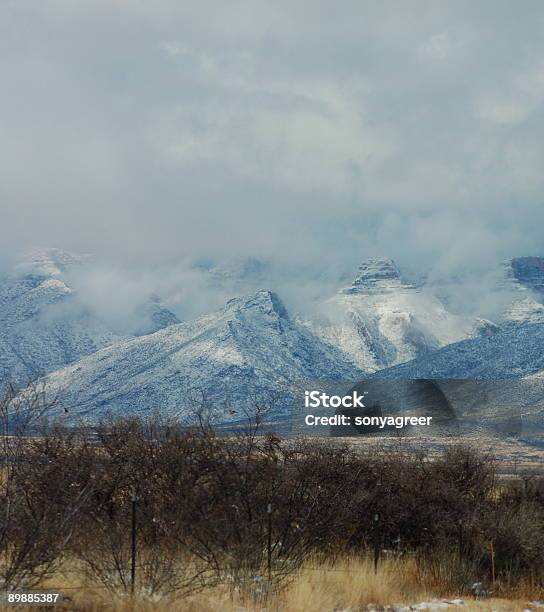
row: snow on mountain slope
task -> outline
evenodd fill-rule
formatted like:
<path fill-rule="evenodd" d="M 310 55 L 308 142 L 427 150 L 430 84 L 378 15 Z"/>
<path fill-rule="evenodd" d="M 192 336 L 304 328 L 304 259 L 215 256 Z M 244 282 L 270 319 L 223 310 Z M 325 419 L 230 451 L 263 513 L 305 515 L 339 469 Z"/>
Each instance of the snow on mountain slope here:
<path fill-rule="evenodd" d="M 134 326 L 133 333 L 137 336 L 153 333 L 168 326 L 176 324 L 180 322 L 176 315 L 166 308 L 162 303 L 160 299 L 157 295 L 152 295 L 146 303 L 136 306 L 134 314 L 137 322 Z"/>
<path fill-rule="evenodd" d="M 486 321 L 450 314 L 439 299 L 423 289 L 405 282 L 393 260 L 372 259 L 361 264 L 353 284 L 342 290 L 335 296 L 320 305 L 315 316 L 305 323 L 314 333 L 330 344 L 339 347 L 349 360 L 361 369 L 370 372 L 407 361 L 456 341 L 486 332 L 487 328 Z"/>
<path fill-rule="evenodd" d="M 9 382 L 21 384 L 63 366 L 115 341 L 119 338 L 82 308 L 72 308 L 73 292 L 57 275 L 60 271 L 54 259 L 45 262 L 45 256 L 33 271 L 27 264 L 23 273 L 20 269 L 19 274 L 0 280 L 0 384 Z"/>
<path fill-rule="evenodd" d="M 197 264 L 197 268 L 201 270 L 207 274 L 212 285 L 225 289 L 242 289 L 255 288 L 269 281 L 270 267 L 269 263 L 253 258 L 239 258 L 226 259 L 216 263 L 203 263 Z"/>
<path fill-rule="evenodd" d="M 14 276 L 24 276 L 28 274 L 44 277 L 57 277 L 61 276 L 68 270 L 84 266 L 92 261 L 91 255 L 78 255 L 67 252 L 57 248 L 48 248 L 44 249 L 38 249 L 31 251 L 20 261 L 15 265 Z"/>
<path fill-rule="evenodd" d="M 509 263 L 514 278 L 525 287 L 531 290 L 540 297 L 544 299 L 544 258 L 540 257 L 519 257 L 511 259 Z"/>
<path fill-rule="evenodd" d="M 33 253 L 15 268 L 14 273 L 0 280 L 0 386 L 7 382 L 21 384 L 69 364 L 99 349 L 125 338 L 125 334 L 117 332 L 94 315 L 80 300 L 68 283 L 67 277 L 78 273 L 89 261 L 89 257 L 78 257 L 56 249 L 47 249 Z M 142 306 L 141 318 L 144 333 L 179 321 L 156 301 Z"/>
<path fill-rule="evenodd" d="M 380 381 L 389 381 L 393 392 L 398 384 L 416 379 L 437 382 L 459 418 L 459 424 L 475 431 L 495 428 L 497 434 L 510 436 L 544 434 L 544 324 L 535 323 L 516 326 L 490 337 L 465 340 L 445 347 L 432 354 L 421 357 L 411 362 L 374 373 L 371 378 Z"/>
<path fill-rule="evenodd" d="M 503 314 L 503 322 L 516 324 L 528 322 L 544 322 L 544 258 L 538 257 L 519 257 L 507 261 L 503 264 L 504 270 L 504 283 L 512 293 L 512 300 Z"/>
<path fill-rule="evenodd" d="M 186 415 L 194 406 L 191 402 L 195 394 L 204 396 L 221 414 L 223 420 L 235 420 L 243 416 L 243 406 L 250 408 L 254 396 L 276 397 L 279 392 L 285 394 L 275 407 L 279 411 L 289 409 L 288 397 L 293 384 L 314 378 L 357 380 L 362 373 L 345 361 L 338 351 L 324 344 L 289 318 L 282 304 L 274 293 L 262 290 L 250 296 L 230 300 L 223 309 L 193 321 L 170 326 L 153 334 L 117 343 L 82 359 L 77 363 L 45 377 L 48 392 L 59 396 L 62 405 L 68 409 L 71 417 L 82 416 L 97 418 L 109 411 L 115 414 L 136 414 L 156 409 L 167 415 Z"/>
<path fill-rule="evenodd" d="M 535 323 L 518 326 L 489 337 L 469 339 L 447 346 L 429 355 L 423 356 L 408 363 L 389 368 L 373 374 L 373 378 L 425 379 L 512 379 L 528 376 L 544 370 L 544 324 Z"/>

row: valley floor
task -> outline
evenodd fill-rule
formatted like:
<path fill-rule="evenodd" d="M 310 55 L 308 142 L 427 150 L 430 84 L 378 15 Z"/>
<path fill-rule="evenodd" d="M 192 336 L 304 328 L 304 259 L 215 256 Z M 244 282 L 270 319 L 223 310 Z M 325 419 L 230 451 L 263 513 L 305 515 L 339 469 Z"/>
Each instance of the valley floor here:
<path fill-rule="evenodd" d="M 461 444 L 476 448 L 495 457 L 498 474 L 504 476 L 514 476 L 541 475 L 544 471 L 544 440 L 533 441 L 529 442 L 521 439 L 505 437 L 475 435 L 460 437 L 429 437 L 425 438 L 393 437 L 364 436 L 348 438 L 334 438 L 348 443 L 356 448 L 370 448 L 374 447 L 395 449 L 403 446 L 417 448 L 429 451 L 430 455 L 440 455 L 446 448 Z"/>

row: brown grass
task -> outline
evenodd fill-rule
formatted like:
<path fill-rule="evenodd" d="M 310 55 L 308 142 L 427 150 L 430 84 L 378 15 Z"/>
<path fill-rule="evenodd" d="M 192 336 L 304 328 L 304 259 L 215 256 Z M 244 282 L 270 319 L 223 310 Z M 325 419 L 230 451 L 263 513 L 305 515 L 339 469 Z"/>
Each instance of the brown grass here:
<path fill-rule="evenodd" d="M 396 559 L 384 559 L 380 564 L 376 575 L 369 559 L 346 557 L 333 564 L 307 563 L 283 591 L 269 598 L 266 602 L 231 592 L 225 587 L 216 587 L 189 597 L 158 600 L 150 600 L 140 595 L 134 599 L 114 597 L 104 590 L 81 579 L 71 566 L 63 576 L 59 575 L 50 585 L 63 590 L 68 599 L 63 609 L 84 612 L 108 610 L 119 612 L 139 611 L 180 612 L 334 612 L 361 612 L 365 610 L 394 610 L 399 606 L 423 602 L 444 601 L 461 598 L 466 603 L 461 607 L 451 607 L 452 610 L 491 610 L 515 612 L 532 608 L 530 602 L 544 596 L 527 585 L 522 585 L 509 593 L 500 584 L 495 587 L 496 598 L 476 599 L 459 596 L 448 580 L 437 581 L 435 574 L 424 569 L 412 558 Z"/>

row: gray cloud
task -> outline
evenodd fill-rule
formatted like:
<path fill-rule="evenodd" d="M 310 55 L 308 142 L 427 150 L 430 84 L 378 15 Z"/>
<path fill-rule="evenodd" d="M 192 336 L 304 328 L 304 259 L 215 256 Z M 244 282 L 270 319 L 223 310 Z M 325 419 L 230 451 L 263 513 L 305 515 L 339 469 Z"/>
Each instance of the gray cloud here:
<path fill-rule="evenodd" d="M 258 256 L 297 266 L 312 262 L 320 269 L 352 266 L 364 256 L 381 254 L 397 258 L 409 268 L 428 267 L 438 273 L 490 266 L 495 260 L 516 254 L 542 253 L 544 127 L 544 5 L 528 0 L 519 6 L 495 0 L 432 2 L 287 2 L 195 2 L 120 0 L 6 1 L 0 10 L 0 204 L 2 211 L 0 242 L 4 259 L 17 249 L 42 245 L 96 252 L 121 261 L 163 262 L 187 257 Z"/>

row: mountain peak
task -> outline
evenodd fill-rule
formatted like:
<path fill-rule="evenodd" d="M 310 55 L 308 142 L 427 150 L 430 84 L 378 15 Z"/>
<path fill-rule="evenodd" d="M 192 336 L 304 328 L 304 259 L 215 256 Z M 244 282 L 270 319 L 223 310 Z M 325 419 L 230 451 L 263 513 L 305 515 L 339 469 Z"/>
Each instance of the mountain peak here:
<path fill-rule="evenodd" d="M 351 286 L 342 290 L 342 293 L 352 294 L 355 293 L 373 293 L 393 290 L 402 287 L 410 287 L 404 283 L 400 270 L 392 259 L 383 258 L 372 258 L 362 262 L 358 269 L 357 274 Z"/>
<path fill-rule="evenodd" d="M 506 262 L 507 269 L 510 277 L 518 281 L 521 285 L 542 295 L 544 294 L 544 257 L 516 257 Z"/>
<path fill-rule="evenodd" d="M 225 308 L 228 310 L 238 311 L 257 310 L 265 314 L 274 314 L 285 319 L 289 319 L 287 311 L 281 300 L 277 294 L 268 290 L 260 290 L 252 294 L 244 296 L 236 297 L 228 301 Z"/>
<path fill-rule="evenodd" d="M 23 258 L 16 268 L 19 272 L 37 274 L 45 276 L 59 276 L 68 268 L 83 264 L 89 260 L 88 256 L 73 254 L 58 248 L 45 248 L 29 251 Z"/>

